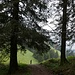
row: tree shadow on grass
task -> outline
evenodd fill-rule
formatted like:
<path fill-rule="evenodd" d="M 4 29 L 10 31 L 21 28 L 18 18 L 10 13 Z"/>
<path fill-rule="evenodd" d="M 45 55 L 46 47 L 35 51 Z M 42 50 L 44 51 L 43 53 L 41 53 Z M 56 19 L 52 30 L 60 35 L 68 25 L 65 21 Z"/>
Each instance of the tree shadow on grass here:
<path fill-rule="evenodd" d="M 28 69 L 28 65 L 24 64 L 19 64 L 18 70 L 17 71 L 12 73 L 11 75 L 31 75 L 31 72 L 29 68 Z M 6 74 L 9 75 L 11 74 Z"/>
<path fill-rule="evenodd" d="M 9 66 L 7 65 L 3 65 L 5 64 L 0 63 L 0 75 L 6 75 L 8 71 Z"/>

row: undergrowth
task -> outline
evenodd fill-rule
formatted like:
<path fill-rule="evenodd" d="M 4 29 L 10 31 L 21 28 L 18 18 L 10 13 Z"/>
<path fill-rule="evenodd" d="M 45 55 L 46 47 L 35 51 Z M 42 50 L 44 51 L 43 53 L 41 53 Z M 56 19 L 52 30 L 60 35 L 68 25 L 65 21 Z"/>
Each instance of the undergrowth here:
<path fill-rule="evenodd" d="M 49 70 L 53 71 L 53 75 L 75 75 L 75 57 L 71 56 L 66 59 L 70 62 L 68 64 L 64 63 L 63 67 L 61 64 L 60 66 L 60 59 L 51 59 L 46 61 L 40 64 L 44 65 L 48 70 Z"/>
<path fill-rule="evenodd" d="M 19 66 L 18 70 L 14 73 L 10 75 L 31 75 L 31 72 L 29 68 L 28 69 L 28 65 L 24 64 L 19 64 Z M 0 64 L 0 75 L 9 75 L 8 72 L 9 66 L 8 65 Z"/>

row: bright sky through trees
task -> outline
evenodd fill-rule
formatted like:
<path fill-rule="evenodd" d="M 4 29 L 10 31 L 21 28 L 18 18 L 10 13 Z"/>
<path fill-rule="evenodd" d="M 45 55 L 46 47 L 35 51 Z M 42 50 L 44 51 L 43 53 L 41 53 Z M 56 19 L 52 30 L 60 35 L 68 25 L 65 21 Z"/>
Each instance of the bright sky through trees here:
<path fill-rule="evenodd" d="M 43 25 L 43 28 L 48 30 L 51 31 L 55 31 L 55 25 L 59 23 L 56 21 L 56 19 L 59 20 L 61 15 L 63 15 L 62 12 L 62 10 L 59 10 L 57 13 L 57 7 L 56 9 L 58 2 L 59 4 L 59 0 L 52 0 L 52 1 L 48 3 L 48 10 L 50 10 L 49 13 L 46 13 L 50 15 L 49 16 L 47 19 L 48 23 L 44 24 L 46 23 L 40 23 L 40 25 Z M 67 44 L 66 48 L 69 49 L 71 48 L 71 50 L 75 50 L 74 46 L 75 48 L 75 42 L 73 45 L 69 45 L 69 47 Z M 69 22 L 69 25 L 67 29 L 71 29 L 70 24 Z M 68 40 L 66 43 L 68 44 Z M 67 9 L 69 8 L 68 6 Z M 69 42 L 71 42 L 70 40 Z M 53 7 L 53 5 L 54 5 L 54 6 Z M 59 15 L 59 13 L 60 13 L 60 14 Z"/>

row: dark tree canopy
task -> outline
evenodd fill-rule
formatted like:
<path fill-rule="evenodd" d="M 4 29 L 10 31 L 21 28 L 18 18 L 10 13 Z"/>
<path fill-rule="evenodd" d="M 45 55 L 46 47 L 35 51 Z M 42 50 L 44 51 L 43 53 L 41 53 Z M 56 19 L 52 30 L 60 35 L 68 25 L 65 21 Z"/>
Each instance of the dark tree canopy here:
<path fill-rule="evenodd" d="M 18 35 L 18 45 L 19 45 L 23 46 L 28 45 L 28 47 L 30 47 L 35 46 L 33 47 L 38 49 L 39 47 L 39 51 L 41 48 L 41 50 L 45 50 L 49 48 L 46 44 L 46 43 L 44 42 L 49 40 L 48 36 L 50 36 L 46 33 L 49 32 L 41 28 L 38 24 L 38 23 L 43 21 L 46 22 L 47 16 L 46 10 L 45 9 L 47 8 L 46 3 L 44 0 L 43 1 L 39 0 L 38 1 L 34 0 L 28 0 L 30 1 L 26 0 L 27 1 L 23 0 L 19 0 L 21 1 L 18 0 L 16 1 L 14 0 L 13 1 L 9 0 L 2 0 L 2 4 L 1 2 L 0 6 L 2 6 L 2 8 L 0 8 L 0 12 L 1 10 L 0 15 L 1 15 L 0 18 L 0 27 L 1 31 L 0 29 L 1 35 L 1 39 L 2 39 L 5 40 L 9 41 L 10 44 L 10 40 L 12 32 L 13 32 Z M 17 17 L 13 16 L 13 12 L 17 15 L 19 19 L 18 20 L 20 21 L 16 22 L 17 21 L 13 19 Z M 14 27 L 16 23 L 18 26 L 18 28 L 15 33 L 14 31 Z M 19 3 L 17 9 L 16 11 L 13 11 L 17 8 L 14 7 L 17 2 L 18 1 L 20 1 L 17 3 Z M 3 39 L 2 36 L 4 37 L 5 35 L 5 38 Z M 18 14 L 15 13 L 18 11 Z M 13 8 L 16 8 L 14 10 L 13 9 Z M 13 7 L 13 4 L 14 2 L 14 5 Z M 5 44 L 6 41 L 4 41 Z M 16 27 L 15 28 L 16 30 Z"/>
<path fill-rule="evenodd" d="M 47 8 L 46 3 L 46 1 L 44 0 L 36 0 L 38 1 L 34 0 L 2 0 L 0 4 L 1 7 L 2 5 L 2 8 L 0 8 L 0 30 L 1 28 L 0 33 L 1 33 L 0 36 L 1 36 L 0 39 L 1 43 L 0 41 L 0 47 L 2 51 L 2 48 L 6 48 L 4 49 L 9 51 L 7 52 L 10 52 L 10 64 L 9 73 L 16 71 L 18 68 L 17 58 L 17 54 L 18 46 L 22 48 L 24 51 L 26 47 L 34 48 L 35 49 L 41 52 L 44 51 L 48 50 L 50 48 L 47 43 L 49 40 L 49 38 L 48 31 L 45 30 L 40 27 L 39 24 L 41 22 L 48 22 L 46 21 L 47 17 L 47 14 L 45 9 Z"/>

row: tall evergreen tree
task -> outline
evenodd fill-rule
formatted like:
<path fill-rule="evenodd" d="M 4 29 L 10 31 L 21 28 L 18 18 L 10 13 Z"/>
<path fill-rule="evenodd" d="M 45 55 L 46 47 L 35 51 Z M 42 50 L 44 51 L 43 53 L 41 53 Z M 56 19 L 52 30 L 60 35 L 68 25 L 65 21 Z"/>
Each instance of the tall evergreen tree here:
<path fill-rule="evenodd" d="M 61 36 L 62 34 L 61 39 L 62 37 L 61 42 L 61 64 L 65 64 L 63 63 L 67 62 L 65 54 L 66 48 L 66 31 L 67 19 L 67 1 L 69 0 L 63 0 L 63 15 L 62 28 L 62 32 Z"/>
<path fill-rule="evenodd" d="M 10 65 L 9 72 L 11 73 L 12 70 L 13 72 L 18 69 L 17 56 L 17 42 L 18 34 L 17 36 L 18 31 L 19 19 L 18 12 L 19 14 L 19 0 L 17 0 L 15 3 L 15 0 L 12 0 L 12 4 L 13 4 L 12 8 L 13 6 L 12 15 L 13 20 L 11 22 L 12 24 L 11 24 L 13 28 L 12 28 L 10 40 L 10 47 L 11 45 L 10 50 Z M 13 22 L 14 23 L 12 23 L 12 22 Z"/>
<path fill-rule="evenodd" d="M 37 0 L 2 0 L 0 5 L 2 6 L 2 9 L 0 9 L 0 15 L 1 13 L 0 22 L 2 33 L 0 35 L 1 37 L 0 38 L 4 40 L 2 41 L 1 45 L 3 46 L 0 46 L 1 48 L 5 48 L 3 47 L 6 46 L 5 49 L 8 45 L 9 46 L 10 58 L 10 64 L 9 73 L 13 72 L 11 71 L 16 71 L 18 69 L 17 56 L 17 49 L 18 51 L 17 45 L 21 46 L 22 49 L 25 49 L 25 47 L 30 47 L 35 48 L 41 52 L 49 49 L 50 47 L 45 43 L 48 42 L 49 38 L 48 39 L 48 34 L 46 33 L 47 31 L 41 28 L 38 24 L 38 22 L 42 21 L 46 22 L 46 14 L 45 12 L 47 11 L 43 10 L 47 8 L 45 0 L 41 1 L 42 0 L 35 1 Z M 6 20 L 4 17 L 6 14 Z M 7 37 L 3 39 L 2 37 Z"/>

